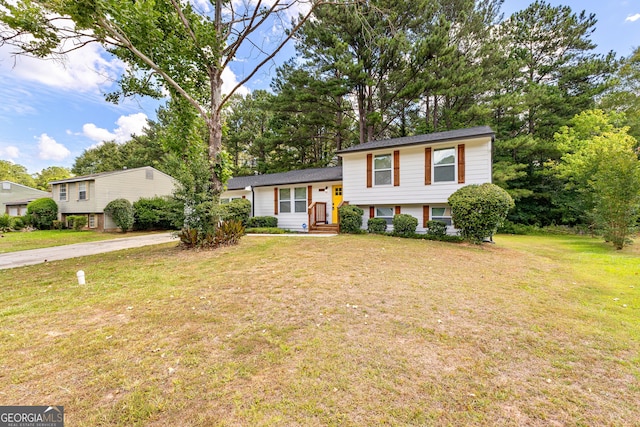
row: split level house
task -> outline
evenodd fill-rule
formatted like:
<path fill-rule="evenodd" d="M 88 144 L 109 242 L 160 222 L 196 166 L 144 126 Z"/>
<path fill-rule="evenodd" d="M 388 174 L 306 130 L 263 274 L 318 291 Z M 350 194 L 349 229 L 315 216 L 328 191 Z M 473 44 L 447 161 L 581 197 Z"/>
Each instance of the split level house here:
<path fill-rule="evenodd" d="M 26 186 L 9 181 L 0 181 L 0 215 L 7 214 L 14 217 L 26 215 L 27 211 L 27 205 L 32 201 L 41 198 L 46 198 L 52 196 L 48 192 Z"/>
<path fill-rule="evenodd" d="M 418 219 L 417 232 L 425 232 L 428 220 L 438 220 L 447 224 L 449 233 L 455 231 L 447 201 L 450 195 L 465 185 L 490 183 L 492 179 L 492 147 L 495 135 L 489 126 L 478 127 L 368 142 L 338 151 L 342 161 L 342 166 L 300 170 L 282 173 L 232 178 L 221 198 L 222 203 L 238 198 L 245 198 L 252 201 L 252 216 L 273 216 L 278 218 L 278 227 L 298 231 L 308 231 L 338 225 L 338 207 L 345 203 L 358 206 L 364 210 L 363 228 L 366 228 L 368 218 L 384 218 L 390 226 L 393 216 L 400 213 L 412 215 Z"/>
<path fill-rule="evenodd" d="M 123 198 L 133 203 L 141 198 L 159 197 L 172 195 L 176 182 L 172 177 L 152 167 L 146 167 L 120 170 L 75 177 L 51 182 L 53 200 L 57 203 L 59 220 L 67 222 L 67 217 L 74 215 L 85 215 L 87 219 L 87 227 L 100 231 L 117 230 L 117 226 L 109 216 L 104 214 L 104 210 L 108 203 L 113 200 Z"/>

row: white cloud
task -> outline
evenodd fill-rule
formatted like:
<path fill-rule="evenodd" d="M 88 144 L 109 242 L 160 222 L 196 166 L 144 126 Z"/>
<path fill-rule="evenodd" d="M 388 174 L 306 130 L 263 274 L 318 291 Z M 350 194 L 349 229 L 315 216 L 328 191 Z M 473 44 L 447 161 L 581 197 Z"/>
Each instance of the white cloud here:
<path fill-rule="evenodd" d="M 61 144 L 56 142 L 53 138 L 49 137 L 46 133 L 42 133 L 38 139 L 39 158 L 43 160 L 49 160 L 60 161 L 68 157 L 71 153 L 65 146 Z"/>
<path fill-rule="evenodd" d="M 222 77 L 223 82 L 222 89 L 222 94 L 228 94 L 238 83 L 237 77 L 233 71 L 228 67 L 223 70 Z M 235 93 L 244 96 L 250 93 L 249 89 L 245 86 L 240 86 Z"/>
<path fill-rule="evenodd" d="M 16 159 L 20 156 L 20 152 L 18 148 L 19 147 L 11 146 L 7 146 L 3 148 L 1 146 L 0 149 L 0 157 L 11 160 L 12 159 Z"/>
<path fill-rule="evenodd" d="M 625 20 L 625 22 L 634 22 L 640 19 L 640 13 L 637 13 L 633 15 L 629 15 Z"/>
<path fill-rule="evenodd" d="M 117 127 L 112 131 L 102 128 L 97 127 L 95 124 L 91 123 L 84 124 L 82 130 L 81 134 L 98 143 L 96 146 L 106 141 L 114 141 L 118 143 L 123 143 L 131 139 L 132 135 L 140 135 L 147 124 L 147 116 L 143 113 L 135 113 L 125 116 L 120 116 L 116 122 Z"/>
<path fill-rule="evenodd" d="M 101 88 L 111 86 L 125 68 L 124 63 L 116 58 L 110 57 L 102 47 L 96 43 L 91 43 L 79 49 L 72 51 L 60 59 L 39 59 L 26 56 L 12 56 L 9 46 L 0 47 L 0 63 L 12 64 L 11 74 L 19 78 L 40 83 L 52 87 L 86 93 L 92 92 L 97 93 L 101 92 Z"/>

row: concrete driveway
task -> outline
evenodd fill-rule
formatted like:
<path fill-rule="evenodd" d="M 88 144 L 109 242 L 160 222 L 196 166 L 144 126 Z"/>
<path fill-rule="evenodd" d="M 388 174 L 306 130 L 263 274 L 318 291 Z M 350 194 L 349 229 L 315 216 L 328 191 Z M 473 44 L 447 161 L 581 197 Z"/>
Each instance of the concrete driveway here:
<path fill-rule="evenodd" d="M 119 250 L 139 247 L 178 241 L 171 233 L 161 233 L 141 236 L 127 237 L 109 240 L 68 245 L 0 254 L 0 269 L 6 269 L 42 263 L 49 261 L 60 260 L 115 251 Z"/>

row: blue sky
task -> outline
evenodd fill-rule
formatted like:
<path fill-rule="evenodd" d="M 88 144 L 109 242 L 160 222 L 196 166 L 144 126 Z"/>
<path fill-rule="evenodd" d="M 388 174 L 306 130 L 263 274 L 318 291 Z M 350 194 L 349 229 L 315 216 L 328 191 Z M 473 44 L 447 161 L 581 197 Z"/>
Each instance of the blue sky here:
<path fill-rule="evenodd" d="M 86 149 L 106 140 L 127 141 L 133 133 L 140 133 L 148 117 L 154 119 L 158 101 L 142 98 L 130 99 L 118 105 L 107 103 L 102 94 L 111 90 L 113 83 L 123 69 L 123 64 L 106 54 L 97 45 L 75 51 L 64 63 L 11 56 L 11 50 L 5 46 L 0 48 L 0 159 L 23 165 L 33 174 L 49 166 L 71 167 L 75 159 Z M 640 0 L 615 0 L 607 2 L 599 0 L 567 0 L 563 1 L 549 0 L 552 5 L 568 5 L 576 12 L 583 10 L 597 15 L 598 23 L 592 38 L 598 46 L 597 51 L 603 53 L 613 50 L 620 56 L 628 56 L 640 43 Z M 272 64 L 254 76 L 245 90 L 268 87 L 276 66 Z M 224 75 L 225 84 L 230 86 L 242 78 L 246 62 L 238 61 Z M 505 0 L 502 11 L 507 16 L 530 5 L 530 0 Z M 277 61 L 284 61 L 292 55 L 292 48 L 278 56 Z"/>

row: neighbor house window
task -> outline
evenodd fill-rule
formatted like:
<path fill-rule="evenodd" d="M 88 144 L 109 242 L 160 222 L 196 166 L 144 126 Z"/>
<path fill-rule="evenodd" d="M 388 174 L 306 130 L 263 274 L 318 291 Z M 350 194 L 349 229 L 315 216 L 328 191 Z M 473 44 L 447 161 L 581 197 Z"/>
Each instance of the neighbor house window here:
<path fill-rule="evenodd" d="M 229 204 L 230 202 L 230 198 L 221 198 L 220 200 L 220 204 Z"/>
<path fill-rule="evenodd" d="M 280 213 L 291 213 L 291 189 L 287 188 L 280 188 L 279 191 L 279 209 Z"/>
<path fill-rule="evenodd" d="M 152 180 L 154 179 L 153 170 L 149 169 L 145 170 L 145 178 L 148 180 Z"/>
<path fill-rule="evenodd" d="M 455 181 L 455 148 L 446 148 L 444 149 L 438 149 L 434 150 L 434 160 L 433 158 L 434 165 L 433 172 L 434 182 L 451 182 Z"/>
<path fill-rule="evenodd" d="M 85 182 L 79 182 L 78 185 L 78 199 L 81 200 L 87 200 L 87 183 Z"/>
<path fill-rule="evenodd" d="M 2 185 L 2 189 L 5 190 L 11 190 L 11 184 L 8 182 L 3 182 Z"/>
<path fill-rule="evenodd" d="M 375 210 L 375 217 L 378 218 L 383 218 L 386 220 L 387 224 L 391 224 L 393 219 L 394 213 L 394 211 L 392 207 L 376 207 Z"/>
<path fill-rule="evenodd" d="M 65 183 L 61 184 L 60 183 L 59 192 L 59 200 L 62 201 L 66 201 L 67 199 L 67 184 Z"/>
<path fill-rule="evenodd" d="M 392 185 L 392 161 L 391 154 L 386 154 L 384 155 L 375 155 L 373 164 L 374 174 L 374 185 Z"/>
<path fill-rule="evenodd" d="M 88 224 L 89 228 L 96 228 L 97 226 L 96 215 L 94 214 L 89 214 L 88 220 Z"/>
<path fill-rule="evenodd" d="M 449 208 L 443 207 L 433 207 L 431 213 L 431 220 L 435 221 L 439 221 L 444 223 L 448 226 L 452 225 L 451 213 Z"/>

